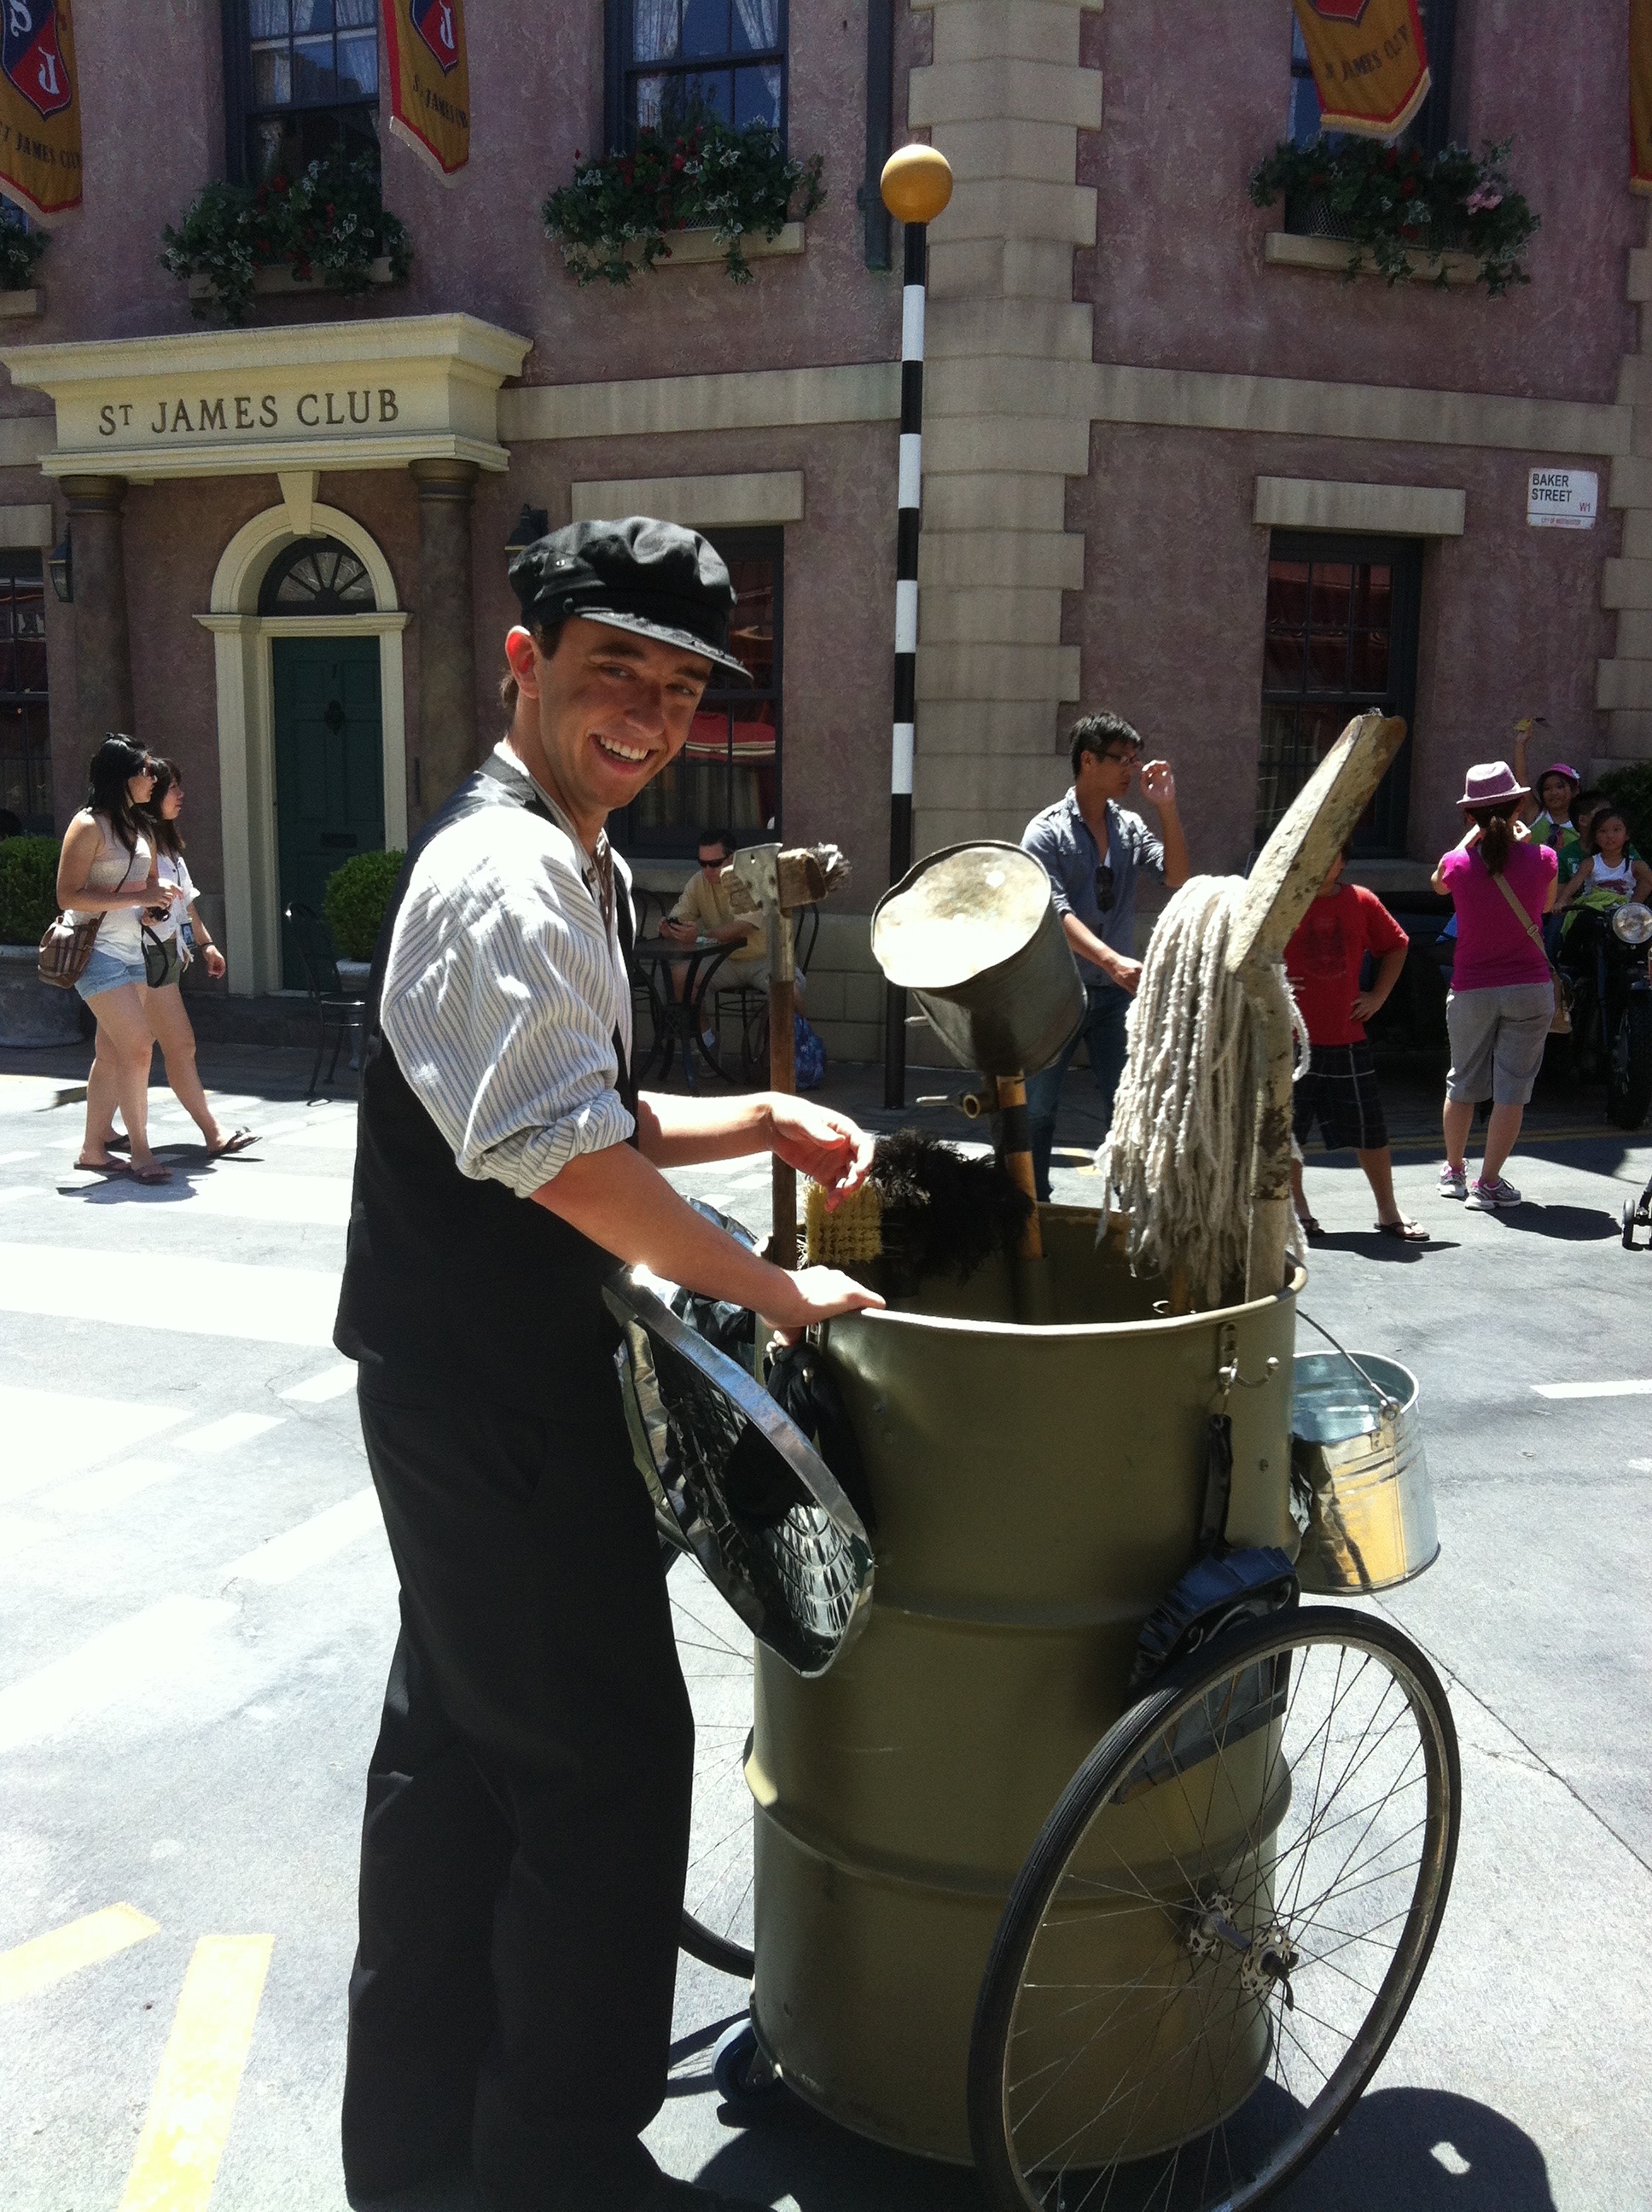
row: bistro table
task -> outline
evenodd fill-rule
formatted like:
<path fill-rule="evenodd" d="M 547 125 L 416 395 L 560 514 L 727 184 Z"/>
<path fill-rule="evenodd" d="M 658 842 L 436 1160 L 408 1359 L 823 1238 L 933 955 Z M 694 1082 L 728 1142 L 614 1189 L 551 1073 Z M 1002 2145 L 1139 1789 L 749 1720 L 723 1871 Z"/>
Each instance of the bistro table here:
<path fill-rule="evenodd" d="M 682 940 L 655 936 L 636 940 L 632 953 L 648 996 L 654 1037 L 647 1058 L 638 1069 L 639 1079 L 653 1073 L 655 1054 L 661 1054 L 658 1079 L 662 1084 L 669 1074 L 674 1055 L 680 1050 L 684 1079 L 690 1092 L 696 1088 L 694 1055 L 697 1053 L 714 1076 L 729 1082 L 716 1056 L 704 1046 L 702 1014 L 708 990 L 722 963 L 744 943 L 743 939 L 724 941 L 703 936 Z M 687 968 L 682 997 L 676 996 L 671 969 L 677 964 Z"/>

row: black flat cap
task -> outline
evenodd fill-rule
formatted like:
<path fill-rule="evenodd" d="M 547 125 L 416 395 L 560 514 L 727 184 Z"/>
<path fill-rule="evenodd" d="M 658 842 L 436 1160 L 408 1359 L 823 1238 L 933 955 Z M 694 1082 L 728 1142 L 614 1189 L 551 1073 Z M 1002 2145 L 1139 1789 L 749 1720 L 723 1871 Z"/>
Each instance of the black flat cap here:
<path fill-rule="evenodd" d="M 639 515 L 621 520 L 583 521 L 550 533 L 521 550 L 511 562 L 508 575 L 528 626 L 576 617 L 601 623 L 701 654 L 749 681 L 750 671 L 728 649 L 728 623 L 736 597 L 726 562 L 703 536 L 680 526 Z"/>

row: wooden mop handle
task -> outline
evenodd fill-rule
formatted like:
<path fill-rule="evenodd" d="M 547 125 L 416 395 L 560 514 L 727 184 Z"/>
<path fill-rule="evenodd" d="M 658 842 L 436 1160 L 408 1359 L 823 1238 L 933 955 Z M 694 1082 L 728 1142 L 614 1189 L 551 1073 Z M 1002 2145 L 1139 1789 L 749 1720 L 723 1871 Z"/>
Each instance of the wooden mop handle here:
<path fill-rule="evenodd" d="M 1017 1246 L 1021 1258 L 1042 1259 L 1043 1253 L 1027 1114 L 1025 1080 L 1022 1075 L 996 1078 L 1000 1139 L 1005 1168 L 1034 1204 Z"/>

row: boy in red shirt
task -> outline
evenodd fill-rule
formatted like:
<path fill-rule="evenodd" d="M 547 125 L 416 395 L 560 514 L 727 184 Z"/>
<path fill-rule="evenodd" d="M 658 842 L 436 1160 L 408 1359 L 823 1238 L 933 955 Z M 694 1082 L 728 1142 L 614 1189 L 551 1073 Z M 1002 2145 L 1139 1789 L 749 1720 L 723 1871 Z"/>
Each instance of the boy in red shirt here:
<path fill-rule="evenodd" d="M 1425 1241 L 1428 1231 L 1400 1213 L 1393 1190 L 1391 1149 L 1364 1024 L 1386 1003 L 1405 963 L 1409 938 L 1373 892 L 1340 880 L 1349 849 L 1345 845 L 1285 950 L 1286 971 L 1310 1040 L 1310 1061 L 1294 1087 L 1292 1187 L 1298 1218 L 1309 1237 L 1321 1233 L 1305 1199 L 1301 1147 L 1318 1119 L 1327 1151 L 1352 1146 L 1377 1201 L 1379 1232 L 1407 1241 Z M 1368 951 L 1379 963 L 1370 990 L 1360 990 L 1361 965 Z"/>

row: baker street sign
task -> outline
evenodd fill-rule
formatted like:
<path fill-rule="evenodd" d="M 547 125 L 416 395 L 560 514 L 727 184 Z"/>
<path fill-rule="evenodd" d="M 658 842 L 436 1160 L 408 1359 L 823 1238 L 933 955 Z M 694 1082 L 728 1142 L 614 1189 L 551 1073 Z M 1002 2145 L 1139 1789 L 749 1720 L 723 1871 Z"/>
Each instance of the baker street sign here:
<path fill-rule="evenodd" d="M 321 428 L 367 428 L 399 422 L 400 408 L 395 386 L 365 386 L 310 391 L 286 398 L 270 392 L 196 396 L 167 395 L 140 400 L 115 399 L 104 402 L 98 410 L 98 435 L 124 441 L 129 431 L 155 439 L 249 433 L 260 437 L 285 427 L 307 432 Z"/>

